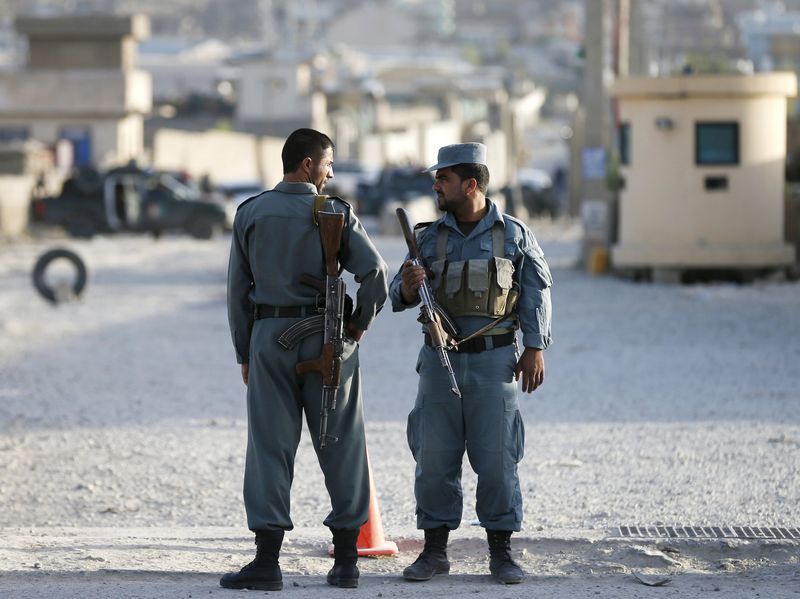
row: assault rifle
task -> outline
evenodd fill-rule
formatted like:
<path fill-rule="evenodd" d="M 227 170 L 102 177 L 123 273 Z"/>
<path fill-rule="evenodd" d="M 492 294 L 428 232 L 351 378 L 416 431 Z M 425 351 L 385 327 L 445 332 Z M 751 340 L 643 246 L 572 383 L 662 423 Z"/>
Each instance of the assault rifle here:
<path fill-rule="evenodd" d="M 323 315 L 324 331 L 322 351 L 318 359 L 301 362 L 296 365 L 296 370 L 299 375 L 318 370 L 322 376 L 322 398 L 319 439 L 319 447 L 324 448 L 328 441 L 337 442 L 339 438 L 327 434 L 327 429 L 329 414 L 336 409 L 336 396 L 340 383 L 343 343 L 343 333 L 345 314 L 345 284 L 339 273 L 337 256 L 341 247 L 345 219 L 344 214 L 320 211 L 317 214 L 325 264 L 325 278 L 324 282 L 325 306 Z M 312 286 L 323 288 L 322 282 L 304 274 L 303 282 Z"/>
<path fill-rule="evenodd" d="M 419 294 L 421 302 L 419 320 L 426 328 L 431 339 L 432 345 L 437 352 L 442 366 L 447 370 L 451 387 L 450 391 L 460 399 L 461 395 L 448 355 L 448 349 L 455 349 L 456 345 L 453 338 L 458 335 L 458 328 L 443 309 L 434 299 L 426 278 L 419 289 Z M 420 256 L 415 237 L 411 228 L 407 212 L 402 208 L 397 208 L 396 213 L 400 223 L 403 234 L 407 244 L 411 261 L 414 266 L 424 266 Z"/>

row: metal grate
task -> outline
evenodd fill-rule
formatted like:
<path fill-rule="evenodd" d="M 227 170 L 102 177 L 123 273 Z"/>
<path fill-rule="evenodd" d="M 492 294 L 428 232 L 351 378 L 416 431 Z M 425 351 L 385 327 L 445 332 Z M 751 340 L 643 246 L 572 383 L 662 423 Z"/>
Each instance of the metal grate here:
<path fill-rule="evenodd" d="M 800 540 L 800 528 L 796 527 L 786 528 L 746 526 L 621 526 L 612 530 L 612 536 L 627 538 L 681 538 L 714 539 L 728 538 L 741 539 L 787 539 Z"/>

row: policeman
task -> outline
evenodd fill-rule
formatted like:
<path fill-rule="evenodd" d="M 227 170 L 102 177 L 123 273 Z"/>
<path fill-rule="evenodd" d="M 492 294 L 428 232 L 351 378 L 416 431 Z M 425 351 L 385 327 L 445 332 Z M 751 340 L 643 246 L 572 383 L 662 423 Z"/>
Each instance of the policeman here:
<path fill-rule="evenodd" d="M 255 533 L 256 558 L 237 573 L 224 574 L 220 582 L 223 588 L 277 590 L 283 587 L 278 558 L 285 531 L 291 530 L 290 495 L 295 456 L 301 433 L 302 416 L 304 412 L 333 507 L 323 523 L 332 530 L 336 561 L 328 576 L 328 584 L 356 588 L 358 580 L 356 541 L 359 529 L 368 518 L 369 490 L 357 344 L 387 298 L 387 267 L 346 202 L 330 197 L 318 208 L 347 215 L 339 261 L 359 282 L 355 309 L 346 326 L 337 404 L 328 421 L 328 433 L 339 440 L 320 448 L 317 433 L 320 423 L 322 380 L 318 372 L 297 376 L 296 363 L 318 358 L 322 347 L 322 333 L 307 336 L 289 351 L 276 341 L 289 326 L 317 313 L 320 299 L 316 290 L 300 281 L 304 273 L 319 277 L 325 273 L 320 235 L 314 220 L 315 200 L 333 174 L 334 144 L 328 136 L 311 129 L 298 129 L 288 137 L 282 151 L 284 178 L 276 187 L 241 204 L 234 221 L 228 276 L 228 315 L 236 355 L 247 390 L 248 436 L 244 482 L 244 500 L 249 528 Z"/>
<path fill-rule="evenodd" d="M 429 284 L 438 303 L 449 313 L 459 328 L 458 339 L 468 339 L 448 354 L 463 398 L 457 398 L 427 334 L 416 365 L 420 378 L 416 403 L 408 418 L 407 436 L 416 464 L 415 485 L 417 527 L 424 530 L 426 545 L 416 561 L 404 570 L 406 580 L 422 581 L 450 571 L 446 551 L 449 531 L 459 527 L 462 514 L 461 471 L 464 449 L 478 478 L 476 507 L 479 520 L 487 533 L 492 577 L 504 584 L 520 583 L 525 575 L 510 555 L 510 534 L 521 529 L 522 501 L 516 465 L 523 458 L 524 426 L 518 409 L 515 380 L 521 379 L 523 391 L 530 393 L 542 384 L 544 377 L 543 351 L 550 343 L 551 304 L 550 299 L 551 274 L 540 247 L 526 224 L 502 213 L 485 195 L 489 180 L 485 146 L 477 143 L 447 145 L 439 150 L 437 164 L 426 170 L 436 171 L 434 187 L 440 208 L 447 213 L 418 234 L 419 253 L 431 277 Z M 394 311 L 405 310 L 419 304 L 418 290 L 426 276 L 425 269 L 406 260 L 389 287 Z M 523 354 L 518 358 L 515 329 L 522 328 Z"/>

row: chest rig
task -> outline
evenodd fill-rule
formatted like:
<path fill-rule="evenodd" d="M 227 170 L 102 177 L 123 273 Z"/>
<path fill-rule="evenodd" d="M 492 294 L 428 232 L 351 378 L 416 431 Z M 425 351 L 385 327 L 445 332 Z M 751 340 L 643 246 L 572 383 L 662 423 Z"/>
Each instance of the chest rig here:
<path fill-rule="evenodd" d="M 503 222 L 497 220 L 492 227 L 492 258 L 478 258 L 467 260 L 449 261 L 447 257 L 448 227 L 440 226 L 438 230 L 436 258 L 430 267 L 433 277 L 431 282 L 436 301 L 452 316 L 480 316 L 494 318 L 511 315 L 516 303 L 508 297 L 512 288 L 514 268 L 512 261 L 506 258 L 504 253 L 505 235 Z"/>

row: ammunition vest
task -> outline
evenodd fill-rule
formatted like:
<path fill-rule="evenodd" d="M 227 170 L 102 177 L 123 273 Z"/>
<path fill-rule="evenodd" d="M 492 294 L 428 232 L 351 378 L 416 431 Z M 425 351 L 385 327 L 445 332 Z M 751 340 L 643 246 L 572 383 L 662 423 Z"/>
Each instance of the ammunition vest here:
<path fill-rule="evenodd" d="M 513 287 L 514 264 L 504 256 L 505 235 L 503 222 L 496 222 L 492 228 L 492 258 L 451 261 L 447 261 L 447 245 L 449 230 L 447 226 L 440 226 L 438 231 L 436 260 L 432 264 L 430 268 L 432 275 L 431 285 L 437 302 L 452 316 L 480 316 L 494 318 L 511 315 L 515 307 L 515 301 L 509 301 L 509 292 Z"/>

